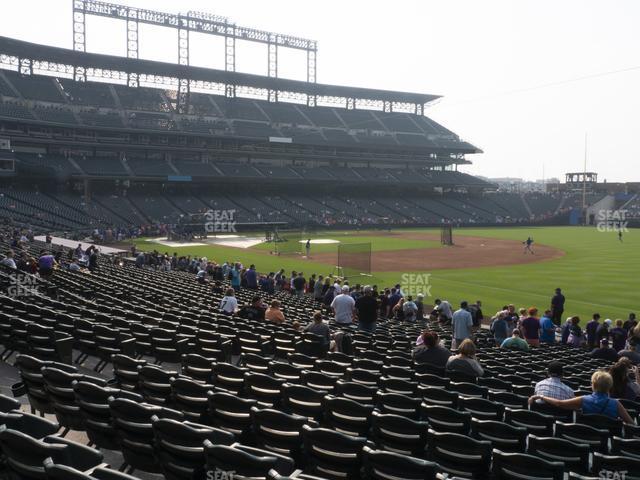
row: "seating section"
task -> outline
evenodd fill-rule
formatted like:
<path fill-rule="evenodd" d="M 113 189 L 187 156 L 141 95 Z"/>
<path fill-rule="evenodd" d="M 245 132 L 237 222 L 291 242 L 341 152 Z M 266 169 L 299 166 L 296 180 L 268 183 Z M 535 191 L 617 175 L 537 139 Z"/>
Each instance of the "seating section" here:
<path fill-rule="evenodd" d="M 109 84 L 94 82 L 78 82 L 67 79 L 60 79 L 60 83 L 70 102 L 77 105 L 96 107 L 105 107 L 114 108 L 116 105 L 114 98 L 110 90 Z"/>
<path fill-rule="evenodd" d="M 212 194 L 212 189 L 205 186 L 165 191 L 132 187 L 128 197 L 96 190 L 88 202 L 78 193 L 63 190 L 46 192 L 56 206 L 59 202 L 69 208 L 57 206 L 52 210 L 47 204 L 33 205 L 30 189 L 14 187 L 11 201 L 5 199 L 4 207 L 0 204 L 0 216 L 15 213 L 20 216 L 16 220 L 50 229 L 63 225 L 86 226 L 136 228 L 148 224 L 176 224 L 184 214 L 202 213 L 207 210 L 234 210 L 239 223 L 284 222 L 290 225 L 319 225 L 324 226 L 357 225 L 439 225 L 446 221 L 464 225 L 486 225 L 527 223 L 549 217 L 543 212 L 534 212 L 533 220 L 524 206 L 529 197 L 513 194 L 464 195 L 451 193 L 441 196 L 428 195 L 407 197 L 392 193 L 380 193 L 374 201 L 365 193 L 351 195 L 315 193 L 300 194 L 298 190 L 272 189 L 258 193 L 238 191 Z M 161 159 L 130 158 L 125 161 L 114 157 L 75 157 L 69 159 L 59 155 L 42 155 L 18 153 L 18 170 L 26 175 L 66 179 L 75 175 L 88 175 L 96 177 L 128 177 L 130 172 L 140 177 L 167 178 L 173 175 L 218 178 L 224 176 L 244 181 L 279 178 L 293 182 L 310 174 L 309 170 L 298 167 L 279 167 L 258 165 L 240 167 L 234 164 L 216 164 L 188 161 L 174 161 L 170 163 Z M 350 176 L 363 182 L 371 179 L 377 174 L 365 169 L 337 167 L 329 170 L 323 169 L 313 174 L 330 182 Z M 404 173 L 392 171 L 376 180 L 394 185 L 395 179 Z M 533 204 L 540 201 L 540 194 L 535 194 Z M 556 196 L 549 199 L 555 204 Z"/>
<path fill-rule="evenodd" d="M 38 75 L 22 75 L 12 71 L 0 71 L 0 94 L 3 98 L 0 108 L 0 115 L 30 120 L 32 116 L 19 109 L 34 111 L 37 120 L 44 122 L 77 125 L 79 121 L 90 127 L 126 127 L 140 130 L 185 132 L 209 136 L 235 136 L 254 139 L 283 136 L 300 145 L 360 145 L 367 148 L 388 147 L 428 148 L 461 153 L 477 153 L 477 149 L 429 118 L 401 112 L 388 112 L 330 107 L 310 107 L 300 104 L 238 98 L 231 99 L 201 92 L 191 92 L 189 108 L 179 115 L 175 109 L 176 91 L 146 87 L 132 88 L 125 85 L 91 81 L 77 82 L 70 79 Z M 41 101 L 47 105 L 36 105 Z M 25 103 L 24 99 L 36 104 Z"/>
<path fill-rule="evenodd" d="M 16 72 L 8 71 L 3 71 L 5 78 L 9 82 L 19 91 L 23 98 L 31 100 L 37 100 L 49 102 L 62 103 L 64 98 L 59 88 L 58 79 L 49 76 L 31 75 L 22 75 Z"/>
<path fill-rule="evenodd" d="M 587 351 L 556 343 L 520 351 L 496 349 L 489 330 L 476 332 L 477 356 L 485 376 L 477 378 L 446 371 L 441 367 L 412 361 L 413 340 L 426 328 L 436 331 L 447 348 L 451 348 L 451 327 L 423 319 L 413 323 L 380 319 L 372 333 L 354 331 L 336 323 L 328 309 L 322 314 L 334 336 L 351 339 L 341 343 L 342 352 L 329 352 L 321 339 L 293 328 L 294 321 L 306 324 L 313 311 L 322 307 L 308 296 L 260 292 L 265 302 L 278 298 L 287 321 L 280 325 L 266 323 L 241 312 L 225 316 L 216 307 L 228 285 L 219 266 L 211 274 L 221 285 L 218 291 L 198 282 L 186 267 L 167 272 L 99 260 L 99 268 L 92 276 L 60 269 L 46 283 L 57 295 L 27 295 L 17 298 L 0 295 L 0 340 L 7 373 L 15 377 L 14 399 L 0 395 L 0 447 L 5 458 L 0 473 L 27 478 L 137 479 L 155 475 L 178 479 L 206 478 L 206 472 L 228 472 L 253 478 L 370 478 L 555 479 L 597 477 L 603 471 L 626 471 L 629 478 L 637 478 L 640 427 L 600 416 L 527 406 L 534 384 L 546 377 L 546 364 L 561 357 L 564 365 L 563 381 L 579 395 L 589 390 L 592 371 L 609 365 L 606 360 L 592 358 Z M 249 304 L 256 291 L 241 289 L 236 294 L 240 305 Z M 640 412 L 640 404 L 625 402 L 636 423 Z M 26 247 L 34 256 L 44 244 L 35 241 Z M 34 276 L 34 286 L 45 285 L 45 281 Z M 17 410 L 22 403 L 34 413 Z M 0 282 L 9 272 L 1 267 Z"/>

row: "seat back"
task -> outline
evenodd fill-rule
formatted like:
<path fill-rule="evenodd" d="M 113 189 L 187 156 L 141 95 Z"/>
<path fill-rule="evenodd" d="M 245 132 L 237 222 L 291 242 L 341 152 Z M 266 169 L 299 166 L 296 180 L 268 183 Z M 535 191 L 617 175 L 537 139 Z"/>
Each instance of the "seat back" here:
<path fill-rule="evenodd" d="M 435 479 L 438 468 L 436 463 L 413 457 L 392 452 L 379 450 L 374 450 L 365 446 L 363 449 L 364 471 L 366 478 L 381 480 L 386 480 L 390 478 L 409 480 L 430 480 Z"/>
<path fill-rule="evenodd" d="M 427 438 L 428 422 L 416 421 L 402 416 L 390 414 L 383 414 L 375 410 L 372 414 L 372 428 L 371 426 L 372 437 L 377 447 L 386 450 L 407 455 L 423 456 Z"/>
<path fill-rule="evenodd" d="M 348 479 L 360 479 L 359 473 L 363 449 L 366 443 L 366 438 L 346 435 L 336 431 L 323 428 L 311 428 L 305 424 L 302 431 L 304 446 L 307 457 L 310 472 L 316 475 L 334 478 L 338 476 Z"/>
<path fill-rule="evenodd" d="M 590 447 L 586 444 L 577 444 L 566 439 L 550 437 L 538 437 L 530 434 L 528 441 L 528 446 L 527 453 L 549 461 L 563 463 L 564 469 L 580 473 L 588 473 L 588 469 L 590 454 Z"/>
<path fill-rule="evenodd" d="M 640 480 L 640 459 L 632 457 L 604 455 L 597 452 L 593 454 L 593 460 L 592 471 L 601 478 L 614 478 L 614 474 L 617 472 L 622 479 L 622 472 L 625 472 L 623 477 L 627 480 Z"/>
<path fill-rule="evenodd" d="M 422 402 L 421 407 L 422 418 L 428 421 L 430 425 L 435 431 L 442 432 L 458 433 L 464 435 L 469 433 L 471 421 L 471 414 L 467 412 L 463 412 L 446 407 L 427 405 Z"/>
<path fill-rule="evenodd" d="M 564 464 L 561 462 L 553 462 L 531 455 L 516 453 L 507 453 L 497 450 L 493 450 L 493 461 L 492 472 L 497 478 L 507 480 L 563 480 L 564 476 Z"/>
<path fill-rule="evenodd" d="M 525 449 L 527 437 L 527 430 L 523 427 L 518 427 L 502 422 L 491 420 L 480 420 L 476 418 L 472 418 L 471 423 L 471 436 L 476 439 L 490 441 L 494 447 L 502 451 L 523 453 Z"/>
<path fill-rule="evenodd" d="M 554 417 L 535 412 L 528 410 L 506 408 L 504 417 L 506 422 L 512 425 L 526 428 L 529 434 L 544 436 L 553 436 L 553 431 Z"/>
<path fill-rule="evenodd" d="M 491 461 L 492 446 L 490 442 L 475 440 L 467 436 L 454 433 L 439 433 L 429 428 L 427 441 L 428 449 L 428 459 L 437 463 L 443 471 L 452 476 L 460 476 L 466 478 L 472 478 L 481 477 L 488 474 Z"/>
<path fill-rule="evenodd" d="M 203 443 L 206 439 L 214 444 L 231 445 L 236 440 L 234 435 L 223 430 L 190 422 L 182 422 L 166 418 L 160 419 L 154 416 L 151 420 L 154 438 L 155 455 L 160 464 L 166 478 L 204 478 L 205 457 Z"/>

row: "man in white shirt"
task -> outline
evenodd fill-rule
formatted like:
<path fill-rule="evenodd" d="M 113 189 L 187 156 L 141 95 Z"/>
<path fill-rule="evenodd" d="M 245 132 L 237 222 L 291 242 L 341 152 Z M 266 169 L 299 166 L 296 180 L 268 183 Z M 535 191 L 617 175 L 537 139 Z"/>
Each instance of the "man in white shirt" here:
<path fill-rule="evenodd" d="M 351 325 L 355 309 L 355 301 L 349 294 L 349 286 L 346 285 L 342 287 L 341 294 L 336 296 L 333 300 L 331 304 L 334 314 L 336 322 L 337 323 L 345 325 Z"/>

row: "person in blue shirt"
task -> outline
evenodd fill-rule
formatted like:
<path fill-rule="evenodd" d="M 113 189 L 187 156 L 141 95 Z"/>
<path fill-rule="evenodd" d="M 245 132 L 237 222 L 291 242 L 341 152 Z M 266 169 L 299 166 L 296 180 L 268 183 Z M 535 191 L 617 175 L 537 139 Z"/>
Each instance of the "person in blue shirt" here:
<path fill-rule="evenodd" d="M 231 273 L 231 285 L 234 290 L 237 291 L 240 289 L 241 281 L 241 276 L 240 265 L 236 263 L 231 270 L 230 275 Z"/>
<path fill-rule="evenodd" d="M 468 304 L 466 301 L 462 301 L 459 309 L 454 312 L 452 320 L 452 348 L 455 348 L 461 345 L 464 340 L 471 338 L 472 333 L 473 321 L 471 313 L 468 310 Z M 455 341 L 455 347 L 453 346 Z"/>
<path fill-rule="evenodd" d="M 540 320 L 540 343 L 555 343 L 555 338 L 556 326 L 553 321 L 550 310 L 545 310 L 544 314 Z"/>
<path fill-rule="evenodd" d="M 490 327 L 490 331 L 494 336 L 494 341 L 496 346 L 500 347 L 505 340 L 506 340 L 508 336 L 509 326 L 506 318 L 509 311 L 503 310 L 496 313 L 492 320 Z"/>
<path fill-rule="evenodd" d="M 610 397 L 610 392 L 613 386 L 613 377 L 607 372 L 602 370 L 598 370 L 592 374 L 591 383 L 593 393 L 589 395 L 579 396 L 571 399 L 561 400 L 541 395 L 534 395 L 529 398 L 530 405 L 539 400 L 555 407 L 570 410 L 581 410 L 583 414 L 597 414 L 606 416 L 615 419 L 621 418 L 625 423 L 634 424 L 633 420 L 623 405 L 617 400 Z"/>

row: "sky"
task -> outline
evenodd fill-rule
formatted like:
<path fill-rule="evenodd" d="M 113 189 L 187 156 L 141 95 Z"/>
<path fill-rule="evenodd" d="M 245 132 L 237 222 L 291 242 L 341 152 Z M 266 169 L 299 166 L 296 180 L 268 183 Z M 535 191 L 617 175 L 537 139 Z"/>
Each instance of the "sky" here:
<path fill-rule="evenodd" d="M 317 81 L 323 83 L 437 94 L 444 97 L 426 109 L 426 114 L 482 149 L 485 153 L 468 157 L 474 164 L 461 170 L 486 177 L 517 177 L 531 180 L 554 177 L 563 178 L 566 172 L 583 170 L 586 150 L 587 170 L 598 172 L 600 181 L 640 181 L 640 35 L 636 34 L 640 16 L 640 3 L 636 0 L 426 0 L 368 1 L 246 0 L 220 1 L 200 0 L 122 0 L 116 3 L 174 13 L 196 10 L 226 16 L 239 25 L 305 37 L 318 40 Z M 22 0 L 4 3 L 0 23 L 0 35 L 72 49 L 72 0 Z M 87 25 L 87 51 L 126 56 L 125 23 L 88 16 Z M 140 32 L 140 58 L 177 62 L 177 33 L 170 29 L 142 26 Z M 196 34 L 191 37 L 191 65 L 225 68 L 222 38 Z M 267 51 L 264 45 L 237 43 L 236 70 L 259 74 L 267 74 Z M 279 76 L 306 79 L 306 59 L 299 51 L 279 51 Z"/>

